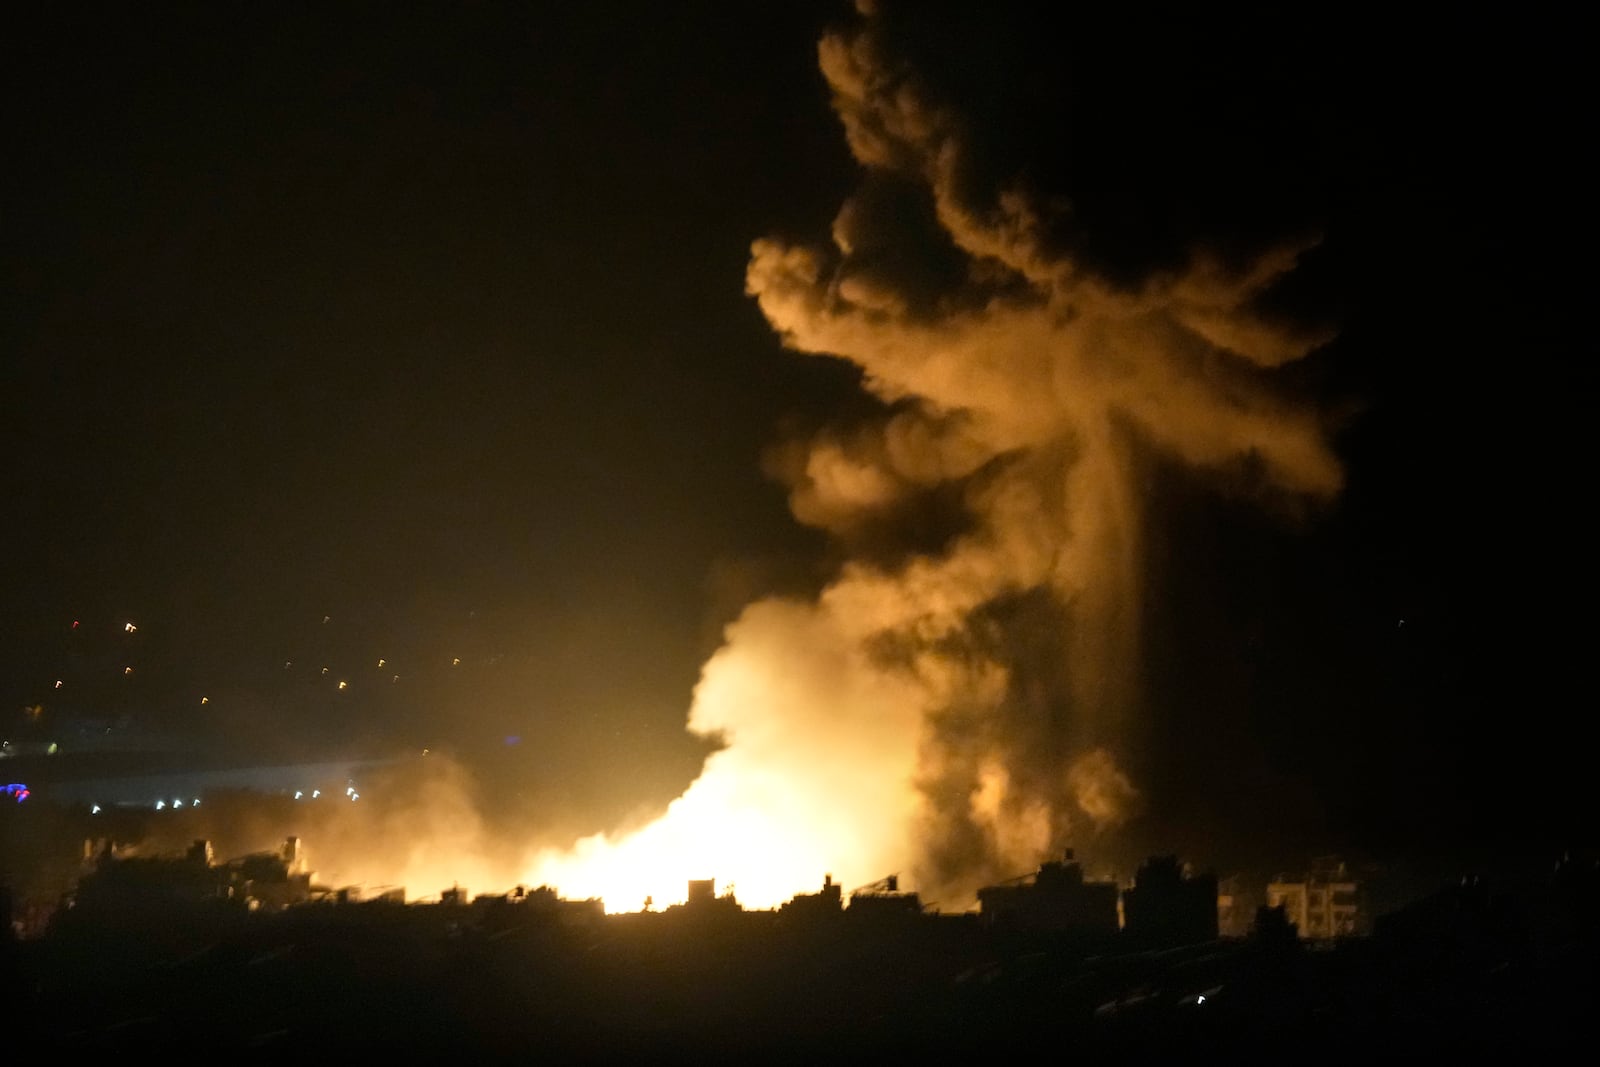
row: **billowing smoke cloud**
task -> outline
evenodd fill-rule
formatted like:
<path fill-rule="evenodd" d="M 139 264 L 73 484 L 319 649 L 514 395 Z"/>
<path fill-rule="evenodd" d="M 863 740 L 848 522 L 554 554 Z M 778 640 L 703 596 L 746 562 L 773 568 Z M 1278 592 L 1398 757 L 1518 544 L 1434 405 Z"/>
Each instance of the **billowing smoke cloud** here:
<path fill-rule="evenodd" d="M 586 839 L 573 854 L 547 854 L 536 869 L 569 891 L 613 887 L 681 894 L 682 877 L 732 877 L 746 902 L 775 903 L 833 870 L 850 882 L 905 869 L 929 898 L 960 907 L 985 880 L 1028 870 L 1055 849 L 1114 829 L 1136 812 L 1140 794 L 1120 747 L 1138 699 L 1144 461 L 1153 455 L 1199 470 L 1239 473 L 1260 489 L 1310 499 L 1336 494 L 1342 477 L 1318 412 L 1285 399 L 1273 378 L 1327 339 L 1266 315 L 1261 302 L 1310 245 L 1302 240 L 1252 250 L 1190 248 L 1131 279 L 1097 269 L 1071 205 L 1019 180 L 992 182 L 993 158 L 981 155 L 972 123 L 901 55 L 875 4 L 861 4 L 857 24 L 822 40 L 819 60 L 865 184 L 838 212 L 827 248 L 757 240 L 748 271 L 748 291 L 790 348 L 853 362 L 884 412 L 875 422 L 828 430 L 775 448 L 771 468 L 789 483 L 794 516 L 837 537 L 848 558 L 814 602 L 771 599 L 747 607 L 703 672 L 688 728 L 726 743 L 662 819 L 629 837 Z M 943 515 L 938 534 L 887 552 L 908 513 Z"/>

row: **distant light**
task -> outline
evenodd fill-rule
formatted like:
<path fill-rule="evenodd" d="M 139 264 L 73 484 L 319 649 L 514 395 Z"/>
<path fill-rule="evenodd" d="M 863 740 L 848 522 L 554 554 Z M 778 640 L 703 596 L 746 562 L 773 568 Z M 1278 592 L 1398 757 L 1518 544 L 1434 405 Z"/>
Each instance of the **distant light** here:
<path fill-rule="evenodd" d="M 125 666 L 124 671 L 124 675 L 131 675 L 133 668 L 130 666 Z"/>
<path fill-rule="evenodd" d="M 101 807 L 97 804 L 91 805 L 91 814 L 97 814 L 101 811 Z"/>
<path fill-rule="evenodd" d="M 400 674 L 395 674 L 392 678 L 392 683 L 397 683 L 400 678 Z"/>
<path fill-rule="evenodd" d="M 79 620 L 74 620 L 71 625 L 71 629 L 77 629 L 79 626 Z"/>
<path fill-rule="evenodd" d="M 163 810 L 165 807 L 165 801 L 159 800 L 155 804 L 155 810 Z"/>
<path fill-rule="evenodd" d="M 330 667 L 324 666 L 321 670 L 321 675 L 326 675 L 329 671 Z"/>
<path fill-rule="evenodd" d="M 331 616 L 325 614 L 322 619 L 322 623 L 325 624 L 330 621 Z"/>
<path fill-rule="evenodd" d="M 204 696 L 203 695 L 200 701 L 201 705 L 205 705 L 208 704 L 208 697 Z"/>
<path fill-rule="evenodd" d="M 504 740 L 504 744 L 507 746 L 513 746 L 520 744 L 521 738 L 519 735 L 507 735 Z"/>
<path fill-rule="evenodd" d="M 452 665 L 457 667 L 461 662 L 459 657 L 455 657 L 457 658 L 453 658 Z"/>
<path fill-rule="evenodd" d="M 284 670 L 290 669 L 292 665 L 292 661 L 285 661 L 284 666 Z"/>
<path fill-rule="evenodd" d="M 351 795 L 354 791 L 354 786 L 349 786 L 346 790 L 346 795 Z"/>
<path fill-rule="evenodd" d="M 383 658 L 378 658 L 377 665 L 380 669 L 386 665 L 386 660 Z"/>
<path fill-rule="evenodd" d="M 354 801 L 359 799 L 360 794 L 352 792 L 350 795 L 350 800 Z"/>
<path fill-rule="evenodd" d="M 47 748 L 47 754 L 56 754 L 59 750 L 59 745 L 55 742 L 50 742 Z"/>
<path fill-rule="evenodd" d="M 315 799 L 320 797 L 320 790 L 313 790 L 312 794 L 312 798 Z"/>
<path fill-rule="evenodd" d="M 56 680 L 54 684 L 54 689 L 60 689 L 63 684 L 63 680 Z"/>
<path fill-rule="evenodd" d="M 426 756 L 430 754 L 430 749 L 424 748 L 421 752 L 422 756 Z"/>
<path fill-rule="evenodd" d="M 294 799 L 297 800 L 301 799 L 303 795 L 302 791 L 297 790 L 294 794 Z"/>
<path fill-rule="evenodd" d="M 191 806 L 200 806 L 201 802 L 200 798 L 194 798 L 192 801 Z"/>
<path fill-rule="evenodd" d="M 24 783 L 12 783 L 4 786 L 4 792 L 15 799 L 18 804 L 23 801 L 31 794 L 29 789 Z"/>
<path fill-rule="evenodd" d="M 178 808 L 182 807 L 184 802 L 179 798 L 175 798 L 172 803 L 174 808 Z"/>
<path fill-rule="evenodd" d="M 337 687 L 339 690 L 343 690 L 347 688 L 348 684 L 347 680 L 340 680 Z"/>
<path fill-rule="evenodd" d="M 1196 1001 L 1197 1005 L 1206 1003 L 1206 998 L 1204 994 L 1198 994 Z"/>
<path fill-rule="evenodd" d="M 125 632 L 130 633 L 136 632 L 138 628 L 135 624 L 130 621 L 125 624 Z"/>

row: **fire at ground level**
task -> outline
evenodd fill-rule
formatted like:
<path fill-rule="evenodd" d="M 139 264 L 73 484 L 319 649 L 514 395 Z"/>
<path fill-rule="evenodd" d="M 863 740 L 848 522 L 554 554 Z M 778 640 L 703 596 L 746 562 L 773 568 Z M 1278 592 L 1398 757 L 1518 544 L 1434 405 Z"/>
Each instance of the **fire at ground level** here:
<path fill-rule="evenodd" d="M 1566 857 L 1540 882 L 1499 886 L 1470 877 L 1375 918 L 1368 933 L 1307 939 L 1292 920 L 1320 890 L 1331 902 L 1337 882 L 1278 883 L 1279 906 L 1258 908 L 1244 936 L 1219 934 L 1216 883 L 1157 856 L 1119 896 L 1115 885 L 1086 880 L 1070 856 L 984 893 L 979 913 L 933 913 L 890 878 L 847 895 L 831 881 L 775 910 L 749 911 L 707 879 L 691 884 L 685 905 L 609 916 L 597 901 L 565 900 L 547 887 L 491 897 L 446 890 L 437 903 L 315 892 L 292 839 L 277 851 L 218 862 L 201 841 L 184 856 L 138 859 L 101 856 L 41 936 L 4 943 L 8 1005 L 31 1032 L 67 1049 L 340 1051 L 408 1058 L 445 1053 L 483 1058 L 536 1054 L 557 1061 L 757 1055 L 767 1058 L 989 1055 L 1051 1047 L 1079 1055 L 1266 1054 L 1316 1058 L 1366 1053 L 1560 1049 L 1575 1041 L 1600 971 L 1600 870 L 1591 858 Z"/>

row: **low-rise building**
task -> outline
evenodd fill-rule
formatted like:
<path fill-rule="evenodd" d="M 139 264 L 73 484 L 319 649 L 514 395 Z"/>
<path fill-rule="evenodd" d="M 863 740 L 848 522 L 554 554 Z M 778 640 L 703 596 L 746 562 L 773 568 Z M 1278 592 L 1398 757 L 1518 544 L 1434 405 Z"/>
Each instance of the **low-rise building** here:
<path fill-rule="evenodd" d="M 1150 857 L 1138 869 L 1134 885 L 1123 892 L 1124 932 L 1130 939 L 1152 945 L 1179 945 L 1215 940 L 1219 935 L 1218 884 L 1214 874 L 1188 872 L 1174 855 Z"/>
<path fill-rule="evenodd" d="M 1045 862 L 1036 872 L 1000 884 L 979 888 L 980 914 L 986 924 L 994 927 L 1095 936 L 1111 936 L 1117 933 L 1119 890 L 1115 882 L 1090 882 L 1085 880 L 1083 869 L 1075 860 L 1073 850 L 1067 849 L 1062 860 Z"/>
<path fill-rule="evenodd" d="M 1361 933 L 1365 918 L 1361 905 L 1362 885 L 1350 872 L 1344 862 L 1336 857 L 1325 857 L 1314 862 L 1309 872 L 1299 876 L 1280 875 L 1266 886 L 1268 908 L 1282 908 L 1288 921 L 1294 925 L 1301 940 L 1323 940 L 1356 935 Z"/>

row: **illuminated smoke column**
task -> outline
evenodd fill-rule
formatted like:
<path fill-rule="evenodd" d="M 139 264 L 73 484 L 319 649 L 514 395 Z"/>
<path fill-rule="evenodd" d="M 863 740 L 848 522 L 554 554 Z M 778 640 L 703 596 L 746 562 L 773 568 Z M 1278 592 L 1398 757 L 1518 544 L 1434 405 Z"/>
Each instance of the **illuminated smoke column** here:
<path fill-rule="evenodd" d="M 867 4 L 856 27 L 823 39 L 820 60 L 865 183 L 834 220 L 831 248 L 755 242 L 747 288 L 788 347 L 854 362 L 883 408 L 877 420 L 790 443 L 776 454 L 797 519 L 833 533 L 853 554 L 814 603 L 772 599 L 748 606 L 704 670 L 689 716 L 689 729 L 727 742 L 661 819 L 629 836 L 588 838 L 569 853 L 540 856 L 532 875 L 570 895 L 603 894 L 613 909 L 682 898 L 685 878 L 718 877 L 748 905 L 774 905 L 832 872 L 848 886 L 903 871 L 929 899 L 961 907 L 986 880 L 1031 869 L 1047 852 L 1125 821 L 1139 798 L 1117 749 L 1137 704 L 1143 514 L 1139 457 L 1162 456 L 1197 469 L 1248 471 L 1255 484 L 1280 493 L 1327 498 L 1342 480 L 1321 417 L 1282 398 L 1272 375 L 1327 339 L 1275 323 L 1255 310 L 1258 297 L 1294 267 L 1304 244 L 1271 249 L 1242 264 L 1195 250 L 1181 267 L 1114 285 L 1072 254 L 1070 211 L 1023 188 L 985 188 L 961 111 L 939 100 L 896 53 Z M 932 545 L 886 552 L 881 545 L 899 515 L 952 499 L 959 519 Z M 900 247 L 906 214 L 919 211 L 944 267 L 936 279 Z"/>

